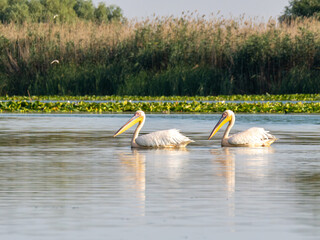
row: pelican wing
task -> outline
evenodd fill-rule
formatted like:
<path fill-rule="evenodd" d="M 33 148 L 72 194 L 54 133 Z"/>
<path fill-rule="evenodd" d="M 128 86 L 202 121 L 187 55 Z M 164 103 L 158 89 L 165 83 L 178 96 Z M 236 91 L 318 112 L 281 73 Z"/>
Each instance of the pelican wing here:
<path fill-rule="evenodd" d="M 140 136 L 136 139 L 136 143 L 141 146 L 146 147 L 183 147 L 187 145 L 188 143 L 193 142 L 192 140 L 185 136 L 180 133 L 179 130 L 175 129 L 169 129 L 171 130 L 167 130 L 159 131 L 144 135 Z"/>
<path fill-rule="evenodd" d="M 262 128 L 254 127 L 245 131 L 232 135 L 228 140 L 229 144 L 234 145 L 245 145 L 260 146 L 269 145 L 276 140 L 276 137 L 270 134 L 269 133 L 269 132 Z"/>

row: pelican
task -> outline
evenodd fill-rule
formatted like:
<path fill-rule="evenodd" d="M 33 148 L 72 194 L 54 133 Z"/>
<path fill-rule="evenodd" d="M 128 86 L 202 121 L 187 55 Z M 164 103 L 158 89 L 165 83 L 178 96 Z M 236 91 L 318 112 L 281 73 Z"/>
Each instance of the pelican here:
<path fill-rule="evenodd" d="M 142 110 L 138 110 L 131 119 L 118 130 L 113 136 L 114 138 L 124 132 L 131 127 L 137 123 L 139 123 L 133 135 L 131 142 L 131 148 L 157 148 L 174 147 L 178 148 L 180 147 L 184 147 L 191 142 L 195 142 L 194 141 L 183 135 L 177 129 L 173 129 L 160 131 L 155 132 L 141 136 L 138 136 L 140 131 L 144 124 L 145 120 L 145 114 Z"/>
<path fill-rule="evenodd" d="M 212 131 L 208 139 L 208 140 L 212 138 L 225 123 L 229 122 L 221 142 L 221 146 L 226 147 L 266 147 L 270 146 L 273 142 L 277 140 L 275 136 L 269 134 L 269 132 L 262 128 L 256 127 L 249 128 L 248 130 L 229 136 L 229 133 L 235 122 L 235 116 L 234 112 L 230 110 L 227 110 L 223 112 L 222 116 Z"/>

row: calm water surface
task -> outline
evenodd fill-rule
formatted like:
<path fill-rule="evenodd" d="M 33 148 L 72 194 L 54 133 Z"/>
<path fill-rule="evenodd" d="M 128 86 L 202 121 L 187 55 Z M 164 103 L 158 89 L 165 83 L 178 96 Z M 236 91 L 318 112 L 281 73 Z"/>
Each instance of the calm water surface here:
<path fill-rule="evenodd" d="M 220 116 L 215 114 L 209 115 L 148 115 L 142 133 L 171 128 L 179 128 L 186 135 L 196 141 L 185 150 L 130 150 L 130 140 L 133 129 L 115 138 L 111 137 L 133 114 L 83 115 L 29 115 L 1 114 L 0 119 L 0 239 L 221 239 L 319 239 L 320 235 L 320 115 L 237 115 L 236 124 L 232 132 L 237 132 L 253 126 L 262 126 L 280 139 L 269 148 L 220 148 L 220 141 L 223 131 L 220 130 L 213 140 L 207 141 L 208 136 Z"/>

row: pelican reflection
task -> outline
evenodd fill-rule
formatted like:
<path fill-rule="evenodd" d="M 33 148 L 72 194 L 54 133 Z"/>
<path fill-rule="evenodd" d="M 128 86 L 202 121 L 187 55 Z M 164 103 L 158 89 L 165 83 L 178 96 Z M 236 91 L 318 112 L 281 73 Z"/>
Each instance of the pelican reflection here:
<path fill-rule="evenodd" d="M 219 163 L 217 176 L 221 176 L 224 177 L 226 181 L 226 186 L 227 194 L 228 198 L 232 197 L 235 190 L 235 157 L 234 155 L 230 153 L 230 149 L 228 148 L 224 148 L 220 149 L 211 149 L 211 155 L 212 153 L 215 157 L 213 160 L 218 163 Z"/>
<path fill-rule="evenodd" d="M 149 167 L 154 167 L 162 176 L 166 176 L 170 179 L 179 179 L 181 176 L 183 167 L 188 161 L 189 157 L 189 153 L 188 149 L 184 148 L 179 148 L 181 149 L 156 149 L 148 151 L 148 159 Z"/>
<path fill-rule="evenodd" d="M 270 161 L 275 150 L 271 147 L 266 148 L 262 147 L 257 147 L 259 148 L 239 148 L 234 150 L 230 153 L 236 155 L 236 161 L 238 166 L 242 168 L 246 169 L 248 175 L 255 178 L 262 178 L 266 176 L 267 173 L 268 175 L 269 169 L 269 165 L 273 162 L 271 161 Z"/>
<path fill-rule="evenodd" d="M 125 170 L 124 177 L 125 182 L 129 182 L 131 183 L 127 185 L 135 191 L 136 197 L 139 203 L 139 207 L 142 211 L 140 215 L 144 216 L 145 214 L 145 209 L 146 187 L 146 178 L 145 155 L 140 153 L 135 149 L 131 150 L 133 151 L 120 153 L 119 152 L 118 157 L 122 166 L 123 166 Z"/>
<path fill-rule="evenodd" d="M 130 151 L 118 153 L 118 157 L 122 166 L 125 169 L 124 178 L 123 180 L 128 183 L 129 181 L 130 190 L 135 190 L 136 198 L 139 202 L 139 204 L 143 210 L 142 215 L 146 214 L 145 213 L 146 189 L 147 177 L 146 172 L 147 172 L 146 168 L 152 169 L 152 174 L 158 174 L 162 177 L 166 175 L 170 179 L 178 179 L 181 175 L 181 169 L 184 164 L 188 159 L 189 151 L 185 148 L 181 148 L 177 149 L 171 148 L 166 149 L 133 149 Z M 151 182 L 157 179 L 156 175 L 152 177 Z"/>
<path fill-rule="evenodd" d="M 254 148 L 250 148 L 240 147 L 238 148 L 222 148 L 221 150 L 217 149 L 211 149 L 211 153 L 216 156 L 217 162 L 224 166 L 226 171 L 225 175 L 229 174 L 230 175 L 235 168 L 235 162 L 238 168 L 242 168 L 247 170 L 247 173 L 255 177 L 264 177 L 268 169 L 268 165 L 270 164 L 270 160 L 274 151 L 273 147 L 266 148 L 262 147 Z"/>
<path fill-rule="evenodd" d="M 236 176 L 236 172 L 240 172 L 237 174 L 242 174 L 255 178 L 260 178 L 265 176 L 268 171 L 268 165 L 270 161 L 270 158 L 274 151 L 272 147 L 266 148 L 262 147 L 258 148 L 249 148 L 231 148 L 211 149 L 211 153 L 214 157 L 212 161 L 216 168 L 216 176 L 223 177 L 225 181 L 225 187 L 226 195 L 228 202 L 229 216 L 235 216 L 235 200 L 236 183 L 237 179 Z M 242 170 L 240 171 L 236 171 L 236 168 Z"/>

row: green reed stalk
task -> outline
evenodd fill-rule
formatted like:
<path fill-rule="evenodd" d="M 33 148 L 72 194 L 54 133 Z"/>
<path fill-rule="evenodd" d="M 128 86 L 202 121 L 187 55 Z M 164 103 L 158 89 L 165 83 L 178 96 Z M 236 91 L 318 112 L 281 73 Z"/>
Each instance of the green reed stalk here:
<path fill-rule="evenodd" d="M 249 94 L 319 93 L 320 89 L 320 25 L 319 21 L 307 20 L 293 23 L 289 26 L 279 24 L 272 20 L 266 23 L 259 23 L 243 18 L 237 19 L 209 18 L 187 15 L 180 18 L 167 17 L 150 19 L 140 22 L 114 23 L 97 25 L 89 22 L 78 22 L 71 24 L 51 24 L 0 25 L 0 95 L 26 95 L 28 90 L 32 95 L 113 95 L 188 95 Z"/>

